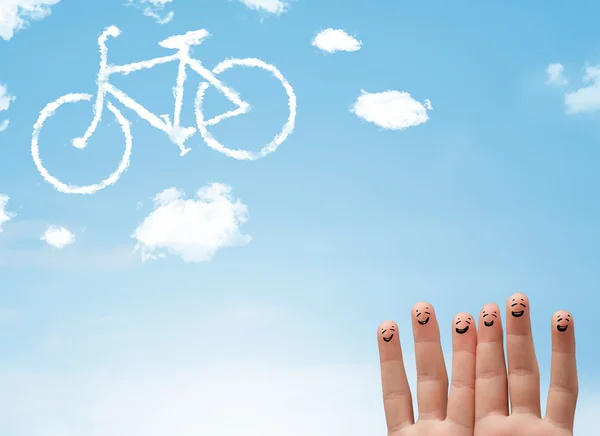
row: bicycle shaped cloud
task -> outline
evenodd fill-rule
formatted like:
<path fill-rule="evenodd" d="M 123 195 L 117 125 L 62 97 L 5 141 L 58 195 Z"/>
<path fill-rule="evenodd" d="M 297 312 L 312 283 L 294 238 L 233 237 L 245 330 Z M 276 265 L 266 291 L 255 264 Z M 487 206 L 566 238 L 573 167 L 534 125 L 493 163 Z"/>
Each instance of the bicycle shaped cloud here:
<path fill-rule="evenodd" d="M 112 103 L 105 98 L 109 95 L 131 110 L 154 127 L 166 133 L 179 148 L 181 157 L 192 149 L 185 147 L 185 142 L 196 132 L 196 128 L 180 126 L 180 118 L 188 67 L 205 79 L 199 85 L 195 100 L 195 115 L 198 131 L 208 146 L 232 158 L 243 160 L 255 160 L 275 151 L 294 129 L 296 113 L 296 98 L 292 87 L 276 67 L 254 58 L 238 59 L 228 59 L 220 63 L 211 71 L 204 67 L 201 62 L 189 56 L 191 46 L 200 44 L 210 34 L 203 29 L 169 37 L 158 44 L 163 47 L 178 50 L 175 54 L 144 61 L 118 66 L 108 64 L 106 42 L 109 36 L 118 37 L 121 31 L 115 26 L 109 26 L 98 39 L 101 57 L 100 68 L 97 78 L 98 89 L 93 107 L 93 119 L 83 136 L 74 139 L 71 144 L 80 149 L 84 148 L 100 122 L 105 105 L 118 121 L 125 137 L 125 151 L 116 170 L 100 183 L 86 186 L 76 186 L 65 184 L 50 174 L 43 165 L 39 153 L 39 135 L 46 119 L 54 114 L 57 109 L 64 104 L 92 100 L 93 95 L 71 93 L 63 96 L 45 106 L 34 126 L 32 138 L 32 154 L 34 162 L 44 179 L 60 191 L 66 193 L 91 194 L 116 182 L 129 165 L 132 149 L 132 138 L 130 128 L 130 123 Z M 287 122 L 273 140 L 256 152 L 239 149 L 235 150 L 226 147 L 217 141 L 208 131 L 208 127 L 216 124 L 222 120 L 246 113 L 250 110 L 250 105 L 242 99 L 236 91 L 219 80 L 216 75 L 234 66 L 257 67 L 268 71 L 282 83 L 288 97 L 289 115 Z M 179 66 L 174 91 L 175 103 L 173 120 L 167 115 L 155 115 L 109 82 L 110 76 L 114 74 L 127 74 L 174 61 L 178 62 Z M 204 94 L 211 84 L 238 108 L 209 119 L 205 119 L 202 111 Z"/>

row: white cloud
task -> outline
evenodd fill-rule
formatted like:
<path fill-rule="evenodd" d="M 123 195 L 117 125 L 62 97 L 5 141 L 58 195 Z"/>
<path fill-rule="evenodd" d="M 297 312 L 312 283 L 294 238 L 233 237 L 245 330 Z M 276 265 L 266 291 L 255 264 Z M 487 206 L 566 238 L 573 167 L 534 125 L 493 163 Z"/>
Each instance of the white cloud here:
<path fill-rule="evenodd" d="M 26 27 L 30 21 L 40 20 L 48 16 L 51 12 L 50 7 L 60 2 L 60 0 L 0 0 L 0 37 L 8 41 L 14 36 L 14 33 Z"/>
<path fill-rule="evenodd" d="M 329 53 L 333 53 L 337 51 L 344 51 L 351 52 L 358 51 L 361 47 L 361 42 L 345 32 L 345 30 L 328 28 L 318 33 L 312 42 L 312 45 L 320 49 Z"/>
<path fill-rule="evenodd" d="M 16 97 L 9 94 L 6 85 L 0 84 L 0 112 L 8 110 L 8 109 L 13 101 L 16 100 Z M 9 120 L 5 119 L 7 120 L 0 121 L 0 132 L 6 130 L 9 124 Z M 2 7 L 0 4 L 0 13 Z"/>
<path fill-rule="evenodd" d="M 553 86 L 563 86 L 568 84 L 568 80 L 563 75 L 564 70 L 564 66 L 559 63 L 553 63 L 549 64 L 546 70 L 547 75 L 547 79 L 546 84 Z"/>
<path fill-rule="evenodd" d="M 589 83 L 589 85 L 576 90 L 576 91 L 565 93 L 565 109 L 567 114 L 575 114 L 589 112 L 593 112 L 600 109 L 600 66 L 588 66 L 585 70 L 585 74 L 583 78 L 583 83 Z"/>
<path fill-rule="evenodd" d="M 174 0 L 128 0 L 128 4 L 138 7 L 142 10 L 144 15 L 148 16 L 155 19 L 158 24 L 164 24 L 168 23 L 173 19 L 174 15 L 173 11 L 168 12 L 166 15 L 162 16 L 160 14 L 168 3 L 169 4 Z"/>
<path fill-rule="evenodd" d="M 75 240 L 75 235 L 66 228 L 62 227 L 50 226 L 41 237 L 41 240 L 45 242 L 49 245 L 60 249 L 72 244 Z"/>
<path fill-rule="evenodd" d="M 365 120 L 378 125 L 384 129 L 399 130 L 424 123 L 429 119 L 427 111 L 433 109 L 429 100 L 425 100 L 424 104 L 417 101 L 412 98 L 409 93 L 392 90 L 378 93 L 369 93 L 363 90 L 351 109 L 357 116 Z"/>
<path fill-rule="evenodd" d="M 8 109 L 13 101 L 17 98 L 9 94 L 6 85 L 0 84 L 0 111 L 4 111 Z"/>
<path fill-rule="evenodd" d="M 210 260 L 218 249 L 229 246 L 245 245 L 251 241 L 251 237 L 240 232 L 240 226 L 247 221 L 248 211 L 246 205 L 231 196 L 231 187 L 220 183 L 213 183 L 199 189 L 196 194 L 198 199 L 183 200 L 184 193 L 176 188 L 168 188 L 154 197 L 155 208 L 135 231 L 132 237 L 137 240 L 136 249 L 141 251 L 143 261 L 160 257 L 165 257 L 167 253 L 180 256 L 184 262 L 201 262 Z"/>
<path fill-rule="evenodd" d="M 280 0 L 240 0 L 244 5 L 251 9 L 256 10 L 262 10 L 274 14 L 278 15 L 286 11 L 289 5 L 289 4 L 284 2 Z"/>
<path fill-rule="evenodd" d="M 4 194 L 0 194 L 0 232 L 4 231 L 3 230 L 2 225 L 6 222 L 13 218 L 16 214 L 7 211 L 6 208 L 8 202 L 10 198 L 8 195 Z"/>

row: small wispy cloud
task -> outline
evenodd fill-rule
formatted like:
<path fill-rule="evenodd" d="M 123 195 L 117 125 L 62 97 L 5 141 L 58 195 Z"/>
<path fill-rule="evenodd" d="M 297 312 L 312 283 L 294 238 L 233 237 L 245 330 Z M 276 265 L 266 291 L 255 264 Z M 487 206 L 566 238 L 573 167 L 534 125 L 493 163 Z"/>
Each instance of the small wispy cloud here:
<path fill-rule="evenodd" d="M 318 33 L 312 42 L 312 45 L 326 52 L 331 53 L 338 51 L 354 52 L 360 50 L 362 43 L 358 40 L 344 31 L 345 30 L 329 28 Z"/>
<path fill-rule="evenodd" d="M 423 104 L 412 98 L 408 92 L 402 92 L 394 90 L 390 90 L 378 93 L 369 93 L 363 90 L 357 100 L 350 110 L 359 117 L 367 121 L 375 124 L 385 129 L 396 130 L 401 130 L 424 123 L 429 119 L 427 111 L 433 109 L 429 100 L 425 100 Z"/>
<path fill-rule="evenodd" d="M 65 227 L 49 226 L 48 228 L 41 237 L 41 240 L 45 242 L 49 245 L 56 248 L 61 249 L 67 246 L 72 244 L 75 240 L 75 235 Z"/>
<path fill-rule="evenodd" d="M 0 112 L 5 111 L 9 109 L 11 103 L 16 100 L 16 97 L 9 94 L 6 85 L 0 84 Z M 4 120 L 0 121 L 0 132 L 6 130 L 9 124 L 9 119 Z M 0 20 L 2 11 L 2 6 L 0 6 Z"/>
<path fill-rule="evenodd" d="M 158 24 L 166 24 L 170 22 L 174 17 L 174 13 L 172 10 L 163 16 L 161 14 L 165 8 L 166 5 L 172 3 L 173 0 L 128 0 L 128 4 L 137 7 L 141 9 L 144 15 L 155 19 Z"/>
<path fill-rule="evenodd" d="M 50 15 L 52 6 L 60 2 L 60 0 L 0 0 L 0 37 L 7 41 L 11 39 L 16 32 L 28 26 L 31 21 L 40 20 Z"/>
<path fill-rule="evenodd" d="M 0 194 L 0 234 L 3 230 L 3 224 L 9 221 L 17 215 L 12 212 L 6 210 L 8 202 L 10 198 L 7 194 Z"/>
<path fill-rule="evenodd" d="M 231 187 L 220 183 L 213 183 L 199 189 L 196 194 L 197 199 L 184 199 L 184 193 L 174 187 L 165 190 L 154 197 L 155 209 L 147 216 L 132 236 L 137 242 L 135 249 L 141 252 L 142 260 L 155 259 L 171 254 L 178 255 L 184 262 L 202 262 L 210 260 L 219 248 L 244 245 L 250 242 L 251 237 L 240 232 L 240 226 L 246 222 L 248 213 L 247 207 L 239 200 L 234 199 L 231 194 Z"/>
<path fill-rule="evenodd" d="M 280 0 L 240 0 L 244 5 L 253 10 L 261 10 L 273 14 L 278 15 L 282 13 L 287 11 L 289 4 Z"/>
<path fill-rule="evenodd" d="M 564 86 L 568 84 L 568 80 L 566 78 L 563 74 L 564 70 L 564 66 L 559 63 L 552 63 L 546 68 L 547 78 L 546 84 L 552 86 Z"/>
<path fill-rule="evenodd" d="M 572 92 L 566 92 L 564 97 L 565 107 L 565 112 L 570 115 L 584 113 L 594 112 L 600 109 L 600 65 L 595 66 L 590 66 L 586 67 L 583 82 L 589 85 L 580 88 Z"/>

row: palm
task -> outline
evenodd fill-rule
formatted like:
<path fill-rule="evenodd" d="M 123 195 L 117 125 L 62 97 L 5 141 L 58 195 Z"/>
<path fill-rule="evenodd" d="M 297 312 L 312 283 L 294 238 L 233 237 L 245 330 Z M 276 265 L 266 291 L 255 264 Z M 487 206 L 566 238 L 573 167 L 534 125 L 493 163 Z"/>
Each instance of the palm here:
<path fill-rule="evenodd" d="M 471 429 L 460 426 L 449 421 L 420 421 L 413 425 L 404 428 L 388 435 L 389 436 L 425 436 L 423 435 L 432 436 L 470 436 L 473 434 Z"/>
<path fill-rule="evenodd" d="M 514 415 L 510 416 L 491 416 L 483 419 L 478 422 L 475 427 L 475 435 L 496 436 L 504 436 L 508 435 L 515 436 L 572 436 L 572 432 L 563 428 L 558 427 L 547 420 L 531 415 Z"/>

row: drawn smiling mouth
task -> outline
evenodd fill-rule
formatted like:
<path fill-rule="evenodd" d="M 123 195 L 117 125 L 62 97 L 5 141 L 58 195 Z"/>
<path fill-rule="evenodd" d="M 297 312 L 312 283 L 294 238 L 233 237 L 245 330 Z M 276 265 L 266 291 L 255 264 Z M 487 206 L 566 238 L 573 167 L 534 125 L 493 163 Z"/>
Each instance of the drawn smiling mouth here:
<path fill-rule="evenodd" d="M 492 321 L 484 321 L 484 325 L 488 327 L 492 326 L 494 324 L 494 320 L 490 320 Z"/>
<path fill-rule="evenodd" d="M 462 329 L 458 328 L 455 329 L 455 331 L 459 334 L 463 334 L 467 332 L 469 328 L 469 326 L 466 326 L 466 327 Z"/>
<path fill-rule="evenodd" d="M 557 330 L 560 332 L 564 332 L 568 329 L 568 325 L 563 326 L 559 325 L 557 325 Z"/>
<path fill-rule="evenodd" d="M 383 340 L 386 342 L 390 342 L 394 335 L 393 333 L 391 336 L 390 334 L 390 336 L 386 338 L 384 336 Z"/>
<path fill-rule="evenodd" d="M 427 317 L 426 319 L 422 321 L 418 320 L 417 321 L 420 325 L 424 325 L 428 323 L 430 319 L 430 317 Z"/>
<path fill-rule="evenodd" d="M 516 317 L 520 317 L 524 315 L 524 310 L 520 310 L 522 311 L 512 312 L 511 311 L 512 316 Z"/>

